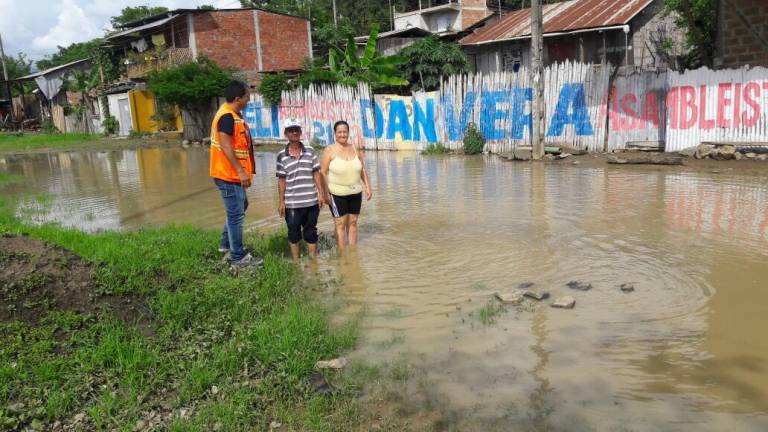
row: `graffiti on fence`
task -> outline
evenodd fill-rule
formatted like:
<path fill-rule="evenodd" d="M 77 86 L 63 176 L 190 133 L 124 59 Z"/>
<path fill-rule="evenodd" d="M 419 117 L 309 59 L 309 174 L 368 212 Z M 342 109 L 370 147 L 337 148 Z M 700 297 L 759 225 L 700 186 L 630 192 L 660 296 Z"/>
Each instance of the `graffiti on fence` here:
<path fill-rule="evenodd" d="M 610 69 L 566 62 L 549 68 L 545 74 L 545 135 L 548 142 L 566 144 L 595 151 L 609 149 L 624 148 L 628 142 L 665 142 L 667 150 L 678 150 L 705 140 L 746 142 L 759 141 L 768 142 L 768 70 L 761 68 L 719 71 L 704 69 L 682 73 L 649 71 L 617 76 L 609 88 Z M 339 119 L 350 122 L 352 141 L 367 148 L 392 149 L 422 149 L 430 143 L 442 142 L 452 148 L 460 147 L 465 128 L 471 122 L 476 123 L 488 142 L 488 151 L 507 151 L 513 146 L 529 141 L 532 121 L 531 110 L 533 92 L 526 74 L 500 74 L 449 77 L 438 92 L 416 93 L 410 96 L 371 95 L 367 88 L 318 87 L 286 94 L 280 107 L 269 106 L 256 94 L 245 112 L 255 138 L 272 140 L 282 138 L 280 122 L 289 117 L 298 118 L 304 127 L 305 138 L 325 146 L 333 142 L 332 124 Z"/>

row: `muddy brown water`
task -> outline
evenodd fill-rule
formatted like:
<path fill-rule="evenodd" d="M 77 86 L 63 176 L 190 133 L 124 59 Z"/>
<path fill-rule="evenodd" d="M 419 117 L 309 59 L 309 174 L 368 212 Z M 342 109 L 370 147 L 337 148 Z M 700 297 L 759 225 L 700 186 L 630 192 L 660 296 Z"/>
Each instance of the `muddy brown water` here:
<path fill-rule="evenodd" d="M 339 291 L 349 306 L 338 313 L 350 316 L 364 308 L 363 341 L 354 356 L 380 365 L 404 362 L 412 366 L 411 381 L 401 394 L 406 404 L 438 410 L 455 430 L 627 430 L 768 431 L 768 178 L 763 176 L 625 167 L 588 168 L 564 164 L 511 164 L 494 157 L 422 157 L 414 153 L 369 153 L 368 157 L 375 199 L 364 205 L 359 249 L 340 258 L 330 251 L 320 258 L 319 272 L 340 278 Z M 223 213 L 218 195 L 207 176 L 208 155 L 204 147 L 0 156 L 0 172 L 26 175 L 30 180 L 14 189 L 49 195 L 47 200 L 24 199 L 17 213 L 37 221 L 53 221 L 87 230 L 130 229 L 171 222 L 220 227 Z M 279 226 L 273 152 L 259 152 L 257 159 L 257 178 L 249 192 L 248 230 L 267 232 Z M 536 288 L 577 298 L 575 310 L 551 309 L 546 302 L 507 307 L 490 326 L 481 322 L 480 312 L 495 292 L 510 289 L 523 282 L 534 282 Z M 564 285 L 573 279 L 593 284 L 589 292 L 572 291 Z M 326 209 L 320 220 L 321 231 L 331 232 L 332 222 Z M 619 284 L 633 282 L 635 292 L 622 293 Z"/>

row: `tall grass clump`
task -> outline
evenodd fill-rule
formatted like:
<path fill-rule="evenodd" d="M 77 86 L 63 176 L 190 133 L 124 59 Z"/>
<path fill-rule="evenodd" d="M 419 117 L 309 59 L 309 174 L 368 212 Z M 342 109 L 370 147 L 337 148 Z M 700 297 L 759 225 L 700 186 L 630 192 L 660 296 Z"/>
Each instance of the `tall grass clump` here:
<path fill-rule="evenodd" d="M 450 153 L 450 149 L 441 142 L 436 142 L 438 143 L 433 143 L 428 145 L 422 152 L 423 155 L 441 155 Z"/>

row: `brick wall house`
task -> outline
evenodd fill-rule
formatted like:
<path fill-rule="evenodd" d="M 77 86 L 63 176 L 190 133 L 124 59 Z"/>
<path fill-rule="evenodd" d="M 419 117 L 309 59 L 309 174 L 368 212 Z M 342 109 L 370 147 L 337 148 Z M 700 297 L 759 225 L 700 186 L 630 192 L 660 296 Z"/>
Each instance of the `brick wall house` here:
<path fill-rule="evenodd" d="M 194 41 L 193 56 L 204 55 L 223 67 L 231 67 L 243 72 L 252 85 L 259 81 L 259 72 L 290 71 L 302 69 L 304 59 L 312 57 L 311 44 L 311 30 L 309 21 L 303 18 L 254 9 L 243 10 L 223 10 L 189 14 L 188 20 L 192 22 L 190 34 Z"/>
<path fill-rule="evenodd" d="M 739 67 L 744 65 L 759 66 L 768 66 L 768 0 L 720 0 L 719 18 L 718 29 L 716 66 L 724 68 Z"/>
<path fill-rule="evenodd" d="M 543 56 L 545 65 L 568 61 L 598 64 L 605 62 L 618 66 L 628 66 L 650 68 L 675 68 L 684 50 L 685 36 L 674 23 L 674 18 L 663 13 L 663 0 L 638 1 L 634 0 L 611 0 L 610 5 L 601 0 L 571 0 L 544 5 L 544 43 Z M 474 31 L 459 41 L 475 71 L 486 73 L 509 71 L 516 72 L 531 65 L 531 9 L 527 8 L 505 14 L 498 20 Z"/>
<path fill-rule="evenodd" d="M 312 57 L 311 29 L 309 21 L 303 18 L 251 8 L 210 10 L 190 9 L 177 9 L 126 24 L 123 28 L 106 36 L 105 45 L 121 53 L 126 67 L 126 82 L 130 89 L 121 94 L 122 100 L 128 100 L 129 114 L 118 119 L 122 131 L 157 132 L 163 126 L 154 120 L 161 107 L 153 93 L 146 91 L 147 76 L 150 72 L 174 67 L 204 56 L 226 69 L 232 69 L 253 88 L 257 86 L 263 73 L 283 71 L 294 71 L 302 69 L 305 59 Z M 200 126 L 185 112 L 181 112 L 182 119 L 170 124 L 182 125 L 185 138 L 198 139 L 207 135 L 207 120 Z M 211 119 L 216 107 L 212 101 L 211 112 L 203 114 Z"/>
<path fill-rule="evenodd" d="M 241 9 L 223 9 L 215 10 L 179 9 L 129 23 L 120 31 L 109 35 L 105 38 L 108 43 L 122 48 L 126 56 L 128 68 L 128 79 L 141 82 L 149 71 L 173 66 L 203 56 L 212 60 L 222 67 L 237 70 L 252 85 L 257 85 L 261 72 L 292 71 L 301 69 L 305 58 L 312 58 L 310 22 L 304 18 L 271 12 L 253 8 Z"/>

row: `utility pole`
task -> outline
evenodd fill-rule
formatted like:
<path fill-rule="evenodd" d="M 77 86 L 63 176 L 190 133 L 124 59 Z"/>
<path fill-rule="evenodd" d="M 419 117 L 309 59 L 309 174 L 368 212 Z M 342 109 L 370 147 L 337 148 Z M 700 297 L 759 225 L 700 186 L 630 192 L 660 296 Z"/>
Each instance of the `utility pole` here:
<path fill-rule="evenodd" d="M 537 160 L 542 159 L 544 155 L 543 128 L 544 112 L 545 110 L 543 97 L 544 89 L 543 76 L 544 72 L 543 63 L 543 21 L 542 0 L 532 0 L 531 4 L 532 66 L 531 70 L 533 86 L 532 123 L 533 123 L 532 138 L 532 159 Z"/>
<path fill-rule="evenodd" d="M 10 104 L 10 110 L 11 120 L 15 122 L 15 116 L 13 100 L 10 82 L 5 61 L 5 56 L 2 42 L 2 38 L 0 35 L 0 63 L 2 63 L 3 75 Z"/>

